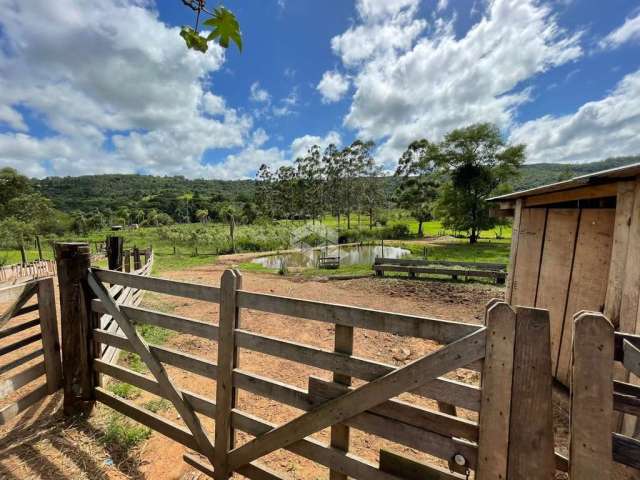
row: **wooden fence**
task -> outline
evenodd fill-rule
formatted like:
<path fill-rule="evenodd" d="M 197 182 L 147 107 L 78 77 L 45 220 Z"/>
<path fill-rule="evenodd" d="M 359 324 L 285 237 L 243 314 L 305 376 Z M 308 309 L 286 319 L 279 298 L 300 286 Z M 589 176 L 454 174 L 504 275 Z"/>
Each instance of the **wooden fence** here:
<path fill-rule="evenodd" d="M 24 282 L 30 279 L 45 277 L 57 274 L 56 273 L 56 265 L 54 261 L 46 260 L 39 260 L 29 263 L 8 265 L 0 267 L 0 285 L 4 283 L 19 283 Z"/>
<path fill-rule="evenodd" d="M 377 257 L 374 262 L 373 269 L 377 276 L 383 276 L 385 272 L 403 272 L 408 274 L 410 278 L 415 278 L 420 274 L 426 274 L 451 276 L 454 280 L 463 277 L 467 278 L 471 277 L 492 278 L 499 284 L 504 284 L 507 274 L 505 264 L 468 262 L 458 261 L 426 260 L 416 259 L 397 259 Z"/>
<path fill-rule="evenodd" d="M 0 360 L 4 361 L 0 367 L 0 402 L 10 401 L 0 409 L 0 425 L 4 424 L 32 405 L 48 395 L 55 393 L 62 385 L 62 374 L 53 278 L 50 277 L 0 289 L 0 304 L 10 303 L 9 307 L 0 317 Z M 33 318 L 36 313 L 38 318 Z M 35 298 L 36 302 L 30 302 Z"/>

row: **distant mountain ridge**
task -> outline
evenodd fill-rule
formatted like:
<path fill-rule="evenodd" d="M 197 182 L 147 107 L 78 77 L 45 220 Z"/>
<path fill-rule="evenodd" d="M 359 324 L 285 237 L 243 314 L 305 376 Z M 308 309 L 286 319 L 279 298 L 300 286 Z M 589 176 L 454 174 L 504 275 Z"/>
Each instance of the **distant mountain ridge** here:
<path fill-rule="evenodd" d="M 215 202 L 228 201 L 247 201 L 253 198 L 256 184 L 253 180 L 238 180 L 230 181 L 220 180 L 188 179 L 182 176 L 166 177 L 129 174 L 109 174 L 74 177 L 52 177 L 31 180 L 35 187 L 43 194 L 52 199 L 56 207 L 65 212 L 77 210 L 87 211 L 95 209 L 116 209 L 122 206 L 145 208 L 156 208 L 161 211 L 165 211 L 183 195 L 188 194 Z M 522 190 L 586 174 L 640 162 L 640 155 L 635 156 L 612 158 L 602 161 L 579 164 L 562 164 L 550 163 L 528 164 L 522 167 L 521 176 L 514 181 L 514 190 Z M 390 193 L 395 189 L 396 181 L 391 176 L 386 190 Z"/>

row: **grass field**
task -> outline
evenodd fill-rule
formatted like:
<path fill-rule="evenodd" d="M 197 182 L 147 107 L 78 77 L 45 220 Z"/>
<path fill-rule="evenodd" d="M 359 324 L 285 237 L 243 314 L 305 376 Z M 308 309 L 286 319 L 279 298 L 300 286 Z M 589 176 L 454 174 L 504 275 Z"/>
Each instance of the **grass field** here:
<path fill-rule="evenodd" d="M 182 224 L 169 227 L 152 227 L 116 232 L 125 238 L 125 248 L 153 246 L 156 260 L 154 272 L 186 268 L 211 263 L 218 254 L 232 253 L 233 249 L 227 225 L 210 223 L 206 224 Z M 235 230 L 235 242 L 236 252 L 250 252 L 271 251 L 290 248 L 297 231 L 308 222 L 300 221 L 278 221 L 280 222 L 237 226 Z M 433 258 L 463 257 L 475 261 L 498 261 L 508 255 L 508 240 L 511 233 L 510 228 L 504 228 L 502 234 L 507 240 L 496 240 L 497 230 L 482 232 L 482 241 L 471 247 L 466 239 L 455 239 L 448 247 L 431 247 Z M 418 222 L 398 211 L 389 213 L 389 223 L 385 226 L 377 226 L 371 231 L 368 226 L 368 217 L 362 214 L 358 228 L 357 214 L 352 216 L 352 229 L 346 230 L 345 218 L 341 219 L 339 228 L 336 217 L 325 217 L 321 224 L 338 232 L 342 241 L 353 242 L 393 238 L 387 234 L 394 234 L 392 226 L 405 224 L 408 228 L 411 236 L 416 236 L 418 228 Z M 62 238 L 42 239 L 43 258 L 53 259 L 52 241 L 85 241 L 90 243 L 92 250 L 108 236 L 115 233 L 109 230 L 104 230 L 82 237 L 67 236 Z M 425 236 L 453 235 L 454 233 L 443 229 L 440 222 L 432 221 L 422 225 Z M 0 265 L 19 263 L 21 259 L 19 250 L 0 250 Z M 408 239 L 405 243 L 414 255 L 422 255 L 423 246 L 417 242 L 413 243 Z M 27 256 L 29 261 L 37 259 L 38 253 L 34 245 L 28 245 Z"/>

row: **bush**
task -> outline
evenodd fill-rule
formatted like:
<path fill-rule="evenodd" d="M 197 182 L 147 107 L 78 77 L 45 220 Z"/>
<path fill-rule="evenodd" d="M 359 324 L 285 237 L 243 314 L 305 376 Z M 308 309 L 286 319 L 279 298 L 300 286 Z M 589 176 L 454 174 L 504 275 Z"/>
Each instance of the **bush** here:
<path fill-rule="evenodd" d="M 117 396 L 122 398 L 131 400 L 139 397 L 141 393 L 140 389 L 137 388 L 129 384 L 120 382 L 116 382 L 109 385 L 109 390 Z"/>
<path fill-rule="evenodd" d="M 404 239 L 410 237 L 410 230 L 407 224 L 403 223 L 398 223 L 385 228 L 381 231 L 386 239 Z"/>
<path fill-rule="evenodd" d="M 151 436 L 152 430 L 136 423 L 130 420 L 126 417 L 120 414 L 112 414 L 108 420 L 102 442 L 108 445 L 117 445 L 124 449 L 129 449 L 134 447 Z"/>

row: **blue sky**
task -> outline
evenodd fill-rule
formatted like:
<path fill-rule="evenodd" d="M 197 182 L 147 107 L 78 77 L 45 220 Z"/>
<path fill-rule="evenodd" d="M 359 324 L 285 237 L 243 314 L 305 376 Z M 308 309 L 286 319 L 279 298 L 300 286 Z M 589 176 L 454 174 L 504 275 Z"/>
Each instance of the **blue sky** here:
<path fill-rule="evenodd" d="M 244 51 L 214 47 L 205 55 L 187 51 L 178 35 L 179 25 L 192 24 L 195 16 L 177 0 L 63 0 L 59 2 L 0 0 L 3 15 L 0 19 L 0 166 L 9 165 L 33 176 L 126 172 L 226 179 L 251 177 L 262 162 L 276 168 L 290 163 L 314 144 L 347 144 L 359 137 L 376 141 L 376 159 L 390 171 L 406 145 L 419 137 L 437 140 L 452 129 L 480 121 L 496 122 L 509 141 L 527 144 L 527 162 L 581 162 L 640 153 L 640 7 L 636 1 L 616 0 L 604 9 L 601 1 L 571 0 L 226 0 L 225 5 L 236 13 L 244 34 Z"/>

